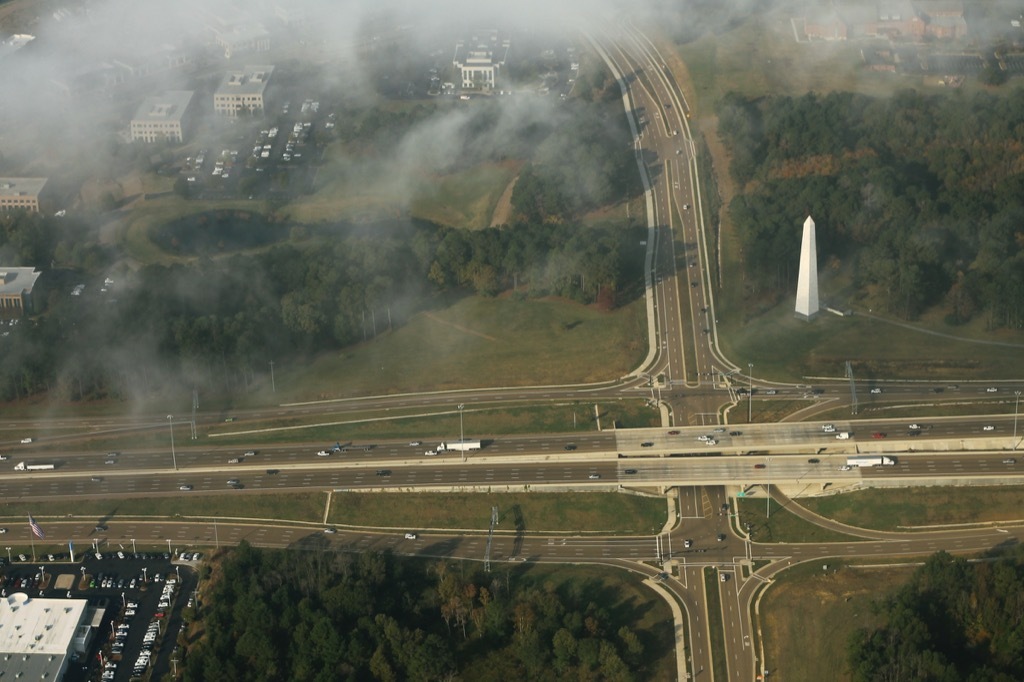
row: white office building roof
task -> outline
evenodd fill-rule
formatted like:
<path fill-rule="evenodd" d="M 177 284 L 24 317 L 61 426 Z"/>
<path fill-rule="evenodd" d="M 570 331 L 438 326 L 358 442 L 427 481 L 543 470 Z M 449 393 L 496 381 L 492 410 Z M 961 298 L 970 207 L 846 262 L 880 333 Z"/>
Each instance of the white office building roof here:
<path fill-rule="evenodd" d="M 0 196 L 7 197 L 30 196 L 38 196 L 42 191 L 47 181 L 47 178 L 39 177 L 0 177 Z"/>
<path fill-rule="evenodd" d="M 0 265 L 0 296 L 7 294 L 12 294 L 31 293 L 36 281 L 42 273 L 31 267 L 9 267 Z"/>
<path fill-rule="evenodd" d="M 214 95 L 262 95 L 275 68 L 271 65 L 246 65 L 244 69 L 228 71 Z"/>
<path fill-rule="evenodd" d="M 58 680 L 64 671 L 69 653 L 77 642 L 83 644 L 88 635 L 89 626 L 85 621 L 89 603 L 83 599 L 30 599 L 27 594 L 18 592 L 0 599 L 0 667 L 5 679 L 46 680 Z"/>
<path fill-rule="evenodd" d="M 184 113 L 187 109 L 193 95 L 193 91 L 165 91 L 159 95 L 148 97 L 141 104 L 132 120 L 138 122 L 163 122 L 176 121 L 180 122 Z"/>

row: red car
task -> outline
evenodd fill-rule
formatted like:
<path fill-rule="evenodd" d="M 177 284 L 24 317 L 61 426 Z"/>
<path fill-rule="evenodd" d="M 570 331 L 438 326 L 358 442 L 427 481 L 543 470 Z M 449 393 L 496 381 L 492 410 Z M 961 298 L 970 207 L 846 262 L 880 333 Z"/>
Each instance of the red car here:
<path fill-rule="evenodd" d="M 760 464 L 755 464 L 754 467 L 756 469 L 762 469 L 766 468 L 766 464 L 762 463 L 758 463 Z"/>
<path fill-rule="evenodd" d="M 872 437 L 876 439 L 882 439 L 886 437 L 886 434 L 881 432 L 876 432 L 872 434 Z"/>
<path fill-rule="evenodd" d="M 680 431 L 678 430 L 672 430 L 668 432 L 668 435 L 675 436 L 680 434 Z"/>

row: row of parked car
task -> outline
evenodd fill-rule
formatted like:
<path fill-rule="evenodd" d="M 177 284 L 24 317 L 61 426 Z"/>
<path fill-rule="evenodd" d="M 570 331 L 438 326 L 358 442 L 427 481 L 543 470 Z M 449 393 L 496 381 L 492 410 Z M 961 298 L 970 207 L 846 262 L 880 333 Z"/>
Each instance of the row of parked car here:
<path fill-rule="evenodd" d="M 38 574 L 28 577 L 9 577 L 4 580 L 3 585 L 5 589 L 22 590 L 32 589 L 38 587 L 40 578 Z"/>

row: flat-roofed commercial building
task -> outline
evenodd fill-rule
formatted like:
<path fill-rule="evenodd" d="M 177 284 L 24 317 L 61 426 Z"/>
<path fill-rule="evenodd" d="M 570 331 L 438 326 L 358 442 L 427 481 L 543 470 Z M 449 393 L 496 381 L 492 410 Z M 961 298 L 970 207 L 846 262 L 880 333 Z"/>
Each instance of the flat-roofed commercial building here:
<path fill-rule="evenodd" d="M 262 113 L 265 107 L 264 97 L 266 88 L 274 69 L 273 65 L 246 65 L 244 69 L 231 71 L 225 74 L 224 78 L 214 94 L 214 109 L 216 113 L 231 116 L 237 116 L 243 110 L 252 113 Z"/>
<path fill-rule="evenodd" d="M 184 141 L 190 122 L 190 106 L 193 96 L 193 91 L 165 91 L 159 95 L 147 97 L 138 108 L 131 122 L 131 139 L 149 142 L 166 140 L 180 142 Z"/>
<path fill-rule="evenodd" d="M 40 212 L 40 197 L 47 182 L 47 178 L 30 178 L 0 177 L 0 211 L 21 210 L 36 212 Z"/>
<path fill-rule="evenodd" d="M 462 88 L 471 88 L 486 90 L 494 88 L 500 68 L 505 64 L 510 45 L 510 40 L 500 40 L 497 30 L 489 30 L 457 44 L 453 62 L 454 67 L 459 70 Z"/>
<path fill-rule="evenodd" d="M 33 302 L 33 290 L 41 273 L 31 267 L 7 267 L 0 265 L 0 318 L 12 318 L 35 312 Z"/>
<path fill-rule="evenodd" d="M 61 680 L 72 654 L 85 654 L 88 650 L 89 642 L 94 625 L 99 623 L 103 612 L 90 607 L 85 599 L 33 599 L 22 591 L 0 598 L 0 670 L 5 680 Z"/>

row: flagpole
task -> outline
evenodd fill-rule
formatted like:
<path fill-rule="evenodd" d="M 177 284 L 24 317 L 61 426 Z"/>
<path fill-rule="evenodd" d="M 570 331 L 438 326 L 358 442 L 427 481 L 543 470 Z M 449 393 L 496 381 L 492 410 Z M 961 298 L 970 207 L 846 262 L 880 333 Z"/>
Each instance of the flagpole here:
<path fill-rule="evenodd" d="M 30 528 L 30 539 L 34 563 L 37 559 L 34 544 L 34 538 L 37 537 L 44 539 L 45 535 L 40 526 L 36 523 L 30 513 L 28 516 L 28 520 Z"/>

